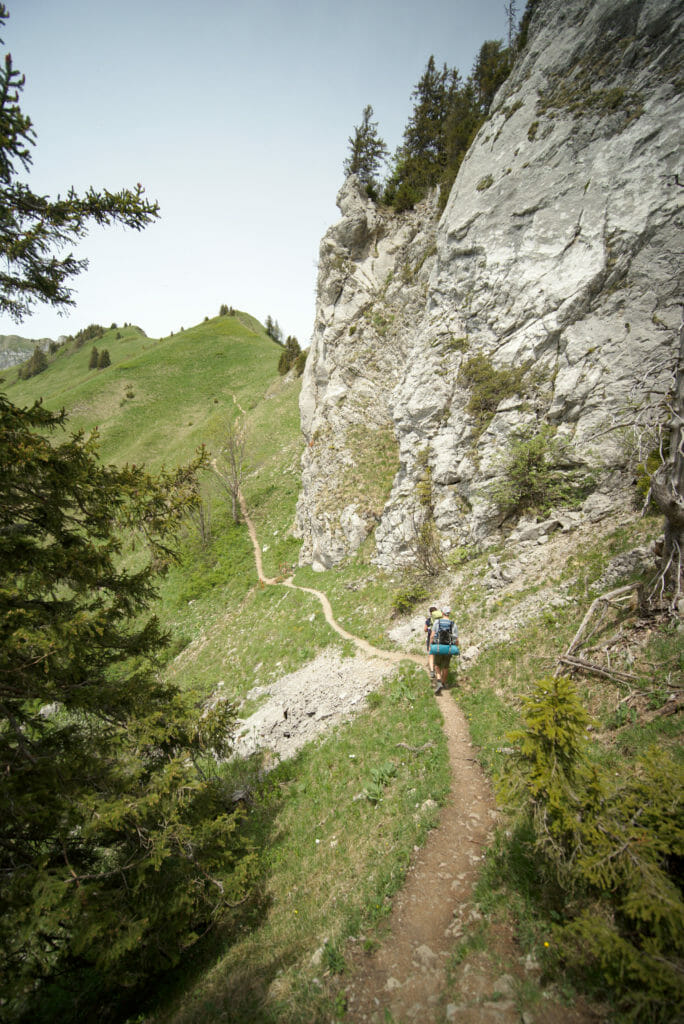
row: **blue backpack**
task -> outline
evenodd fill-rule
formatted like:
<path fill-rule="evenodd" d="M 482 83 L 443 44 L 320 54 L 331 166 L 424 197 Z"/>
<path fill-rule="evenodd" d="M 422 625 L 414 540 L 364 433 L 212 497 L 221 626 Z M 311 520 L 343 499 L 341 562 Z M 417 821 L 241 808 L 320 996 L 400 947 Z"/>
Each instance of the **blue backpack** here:
<path fill-rule="evenodd" d="M 457 630 L 455 624 L 451 619 L 441 618 L 433 622 L 430 649 L 430 654 L 453 655 L 458 655 L 460 652 L 457 642 Z"/>

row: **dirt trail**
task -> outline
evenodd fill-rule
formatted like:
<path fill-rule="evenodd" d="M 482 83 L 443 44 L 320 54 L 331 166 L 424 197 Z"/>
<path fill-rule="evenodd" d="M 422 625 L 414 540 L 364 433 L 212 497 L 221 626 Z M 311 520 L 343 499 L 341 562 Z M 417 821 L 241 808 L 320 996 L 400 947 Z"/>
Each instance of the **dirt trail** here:
<path fill-rule="evenodd" d="M 440 814 L 439 826 L 431 831 L 424 847 L 416 849 L 402 889 L 396 894 L 380 946 L 372 953 L 365 952 L 363 936 L 344 951 L 348 969 L 329 984 L 344 999 L 348 1024 L 540 1024 L 595 1024 L 606 1019 L 597 1008 L 579 1002 L 573 1007 L 566 1006 L 550 991 L 531 997 L 540 980 L 541 968 L 532 956 L 522 956 L 511 928 L 502 924 L 492 925 L 487 934 L 487 952 L 472 952 L 458 964 L 450 957 L 459 940 L 474 937 L 482 917 L 472 899 L 486 848 L 492 838 L 497 816 L 493 794 L 476 758 L 465 717 L 447 689 L 437 698 L 447 739 L 451 772 L 451 792 Z M 259 580 L 263 585 L 288 587 L 310 593 L 320 601 L 328 624 L 343 638 L 354 643 L 365 655 L 395 664 L 406 658 L 425 668 L 425 656 L 384 651 L 347 632 L 335 619 L 328 597 L 316 589 L 296 586 L 293 581 L 265 577 L 258 539 L 241 493 L 240 505 L 252 541 Z"/>
<path fill-rule="evenodd" d="M 321 604 L 326 620 L 333 630 L 343 638 L 352 642 L 367 655 L 381 658 L 389 662 L 398 663 L 403 660 L 410 660 L 424 667 L 425 659 L 413 654 L 407 654 L 400 652 L 389 652 L 375 647 L 362 638 L 357 637 L 345 630 L 335 619 L 331 605 L 327 596 L 322 592 L 313 588 L 295 585 L 292 579 L 281 580 L 264 576 L 262 557 L 255 529 L 248 515 L 244 497 L 240 494 L 240 500 L 241 510 L 248 529 L 253 546 L 258 577 L 260 582 L 265 585 L 280 585 L 304 592 L 315 596 Z"/>
<path fill-rule="evenodd" d="M 466 720 L 447 691 L 438 698 L 448 743 L 452 777 L 451 794 L 441 813 L 439 826 L 430 833 L 426 845 L 417 851 L 400 894 L 395 897 L 387 934 L 380 948 L 371 956 L 359 951 L 344 984 L 348 1007 L 346 1019 L 352 1022 L 414 1021 L 423 1024 L 444 1020 L 447 1008 L 450 1020 L 470 1021 L 493 1020 L 506 1024 L 521 1020 L 509 999 L 491 1003 L 495 1016 L 482 1016 L 480 1004 L 476 1010 L 467 1005 L 443 1007 L 447 959 L 467 913 L 474 911 L 468 904 L 495 817 L 494 799 L 487 781 L 475 758 Z M 327 595 L 310 587 L 297 587 L 291 579 L 282 581 L 264 576 L 260 547 L 242 495 L 240 506 L 252 541 L 259 580 L 265 585 L 281 585 L 310 593 L 320 601 L 327 622 L 342 637 L 353 642 L 363 653 L 395 664 L 407 658 L 425 668 L 424 656 L 384 651 L 347 632 L 336 621 Z M 490 978 L 475 985 L 477 1003 L 489 984 Z"/>
<path fill-rule="evenodd" d="M 469 903 L 486 845 L 491 836 L 495 814 L 492 795 L 473 754 L 464 717 L 449 694 L 438 697 L 448 742 L 452 778 L 450 795 L 441 813 L 439 826 L 430 833 L 424 847 L 417 852 L 403 887 L 394 900 L 387 933 L 379 949 L 370 957 L 360 951 L 356 956 L 351 980 L 346 987 L 349 1020 L 356 1022 L 383 1022 L 387 1020 L 418 1022 L 445 1021 L 447 1010 L 444 992 L 448 959 L 461 928 L 463 916 L 472 911 Z M 448 1006 L 450 1020 L 482 1020 L 486 1017 L 467 1015 L 469 1007 Z M 509 1008 L 498 1003 L 496 1021 L 519 1021 L 518 1015 L 508 1015 Z"/>
<path fill-rule="evenodd" d="M 522 956 L 511 928 L 502 924 L 493 925 L 488 934 L 487 952 L 472 952 L 458 964 L 450 957 L 459 939 L 474 936 L 481 916 L 472 898 L 486 848 L 492 838 L 497 816 L 493 792 L 477 761 L 465 717 L 447 690 L 437 697 L 447 739 L 451 772 L 450 794 L 440 814 L 439 826 L 431 831 L 424 847 L 416 850 L 401 891 L 396 894 L 381 945 L 372 953 L 365 952 L 363 938 L 358 938 L 356 951 L 345 951 L 347 971 L 330 985 L 345 1000 L 348 1024 L 550 1024 L 595 1024 L 606 1019 L 600 1008 L 579 1001 L 571 1008 L 549 989 L 538 995 L 541 968 L 532 956 Z M 260 547 L 241 492 L 240 506 L 251 537 L 259 580 L 263 585 L 288 587 L 309 593 L 319 600 L 327 622 L 338 635 L 354 643 L 363 654 L 393 664 L 407 659 L 425 668 L 425 656 L 380 649 L 346 631 L 335 619 L 328 597 L 316 589 L 296 586 L 292 579 L 265 578 Z"/>

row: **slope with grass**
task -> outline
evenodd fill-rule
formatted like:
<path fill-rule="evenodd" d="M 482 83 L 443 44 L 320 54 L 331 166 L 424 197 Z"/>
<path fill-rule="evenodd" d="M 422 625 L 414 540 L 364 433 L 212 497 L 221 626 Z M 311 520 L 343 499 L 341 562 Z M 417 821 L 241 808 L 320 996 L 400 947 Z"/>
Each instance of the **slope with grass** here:
<path fill-rule="evenodd" d="M 152 469 L 163 463 L 171 465 L 186 459 L 202 442 L 212 447 L 221 443 L 221 428 L 226 419 L 236 416 L 232 396 L 236 394 L 246 408 L 255 406 L 274 377 L 280 350 L 263 332 L 244 326 L 237 317 L 219 317 L 160 341 L 149 339 L 134 327 L 107 331 L 96 343 L 98 350 L 108 349 L 112 364 L 104 370 L 88 370 L 91 343 L 74 348 L 72 344 L 61 349 L 43 374 L 24 382 L 7 380 L 7 394 L 17 405 L 41 395 L 48 408 L 67 408 L 73 429 L 100 429 L 102 459 L 116 461 L 145 462 Z"/>
<path fill-rule="evenodd" d="M 246 826 L 261 860 L 261 882 L 252 899 L 189 952 L 181 970 L 149 987 L 140 1014 L 160 1024 L 206 1021 L 249 1022 L 351 1021 L 375 970 L 369 956 L 378 952 L 377 964 L 393 963 L 383 932 L 406 904 L 394 899 L 449 797 L 449 764 L 441 715 L 419 667 L 404 663 L 369 696 L 362 712 L 325 733 L 265 775 L 260 757 L 226 765 L 226 786 L 250 802 Z M 88 371 L 89 348 L 61 351 L 37 379 L 9 383 L 8 394 L 19 405 L 41 396 L 50 408 L 67 407 L 73 427 L 99 427 L 105 459 L 172 465 L 188 458 L 201 442 L 218 451 L 224 425 L 239 416 L 247 432 L 248 470 L 242 487 L 258 540 L 265 578 L 286 579 L 297 563 L 299 544 L 291 532 L 300 479 L 299 381 L 277 375 L 278 349 L 255 322 L 241 316 L 211 321 L 157 342 L 132 329 L 108 333 L 97 345 L 110 351 L 111 367 Z M 342 567 L 314 575 L 307 566 L 293 571 L 295 588 L 261 586 L 247 527 L 232 523 L 228 501 L 211 472 L 204 479 L 205 529 L 188 522 L 178 564 L 161 584 L 159 615 L 172 637 L 166 674 L 204 697 L 221 690 L 240 704 L 258 683 L 271 685 L 316 661 L 322 651 L 347 660 L 353 651 L 326 620 L 313 589 L 325 592 L 344 631 L 385 649 L 421 653 L 423 609 L 418 598 L 398 620 L 393 609 L 405 604 L 413 581 L 381 572 L 364 547 Z M 649 576 L 647 568 L 624 555 L 651 542 L 661 524 L 625 508 L 620 518 L 609 516 L 539 543 L 466 553 L 427 585 L 431 594 L 449 600 L 461 625 L 464 649 L 475 649 L 455 689 L 441 700 L 457 701 L 471 724 L 474 756 L 493 780 L 505 769 L 511 749 L 505 735 L 520 722 L 522 699 L 552 670 L 592 600 L 606 587 Z M 457 911 L 441 956 L 443 988 L 426 1019 L 479 1020 L 496 1004 L 541 1023 L 564 1002 L 575 1005 L 569 1020 L 587 1019 L 574 975 L 565 975 L 549 948 L 559 909 L 547 889 L 535 885 L 536 864 L 517 834 L 502 832 L 485 860 L 478 891 Z M 617 774 L 629 773 L 634 755 L 649 743 L 681 751 L 681 716 L 676 713 L 683 664 L 681 627 L 663 620 L 642 621 L 634 605 L 602 621 L 596 644 L 611 665 L 636 677 L 619 685 L 599 677 L 579 676 L 580 693 L 596 718 L 594 757 Z M 492 565 L 513 560 L 523 569 L 513 583 L 491 588 Z M 394 977 L 400 986 L 384 1004 L 399 1014 L 404 977 Z M 610 1020 L 610 1006 L 591 1010 Z M 244 717 L 256 706 L 253 700 L 240 709 Z"/>
<path fill-rule="evenodd" d="M 390 895 L 401 882 L 412 846 L 422 841 L 448 788 L 446 751 L 436 710 L 422 686 L 419 670 L 401 669 L 397 678 L 384 683 L 370 714 L 340 726 L 261 782 L 258 760 L 226 766 L 228 791 L 247 790 L 255 802 L 246 826 L 262 856 L 262 882 L 252 901 L 189 955 L 180 982 L 165 979 L 152 1002 L 169 1003 L 172 1018 L 211 998 L 239 1007 L 244 1020 L 254 1020 L 254 1006 L 268 1001 L 275 1019 L 282 1019 L 280 1007 L 291 1004 L 296 1018 L 299 990 L 310 988 L 313 976 L 303 963 L 328 939 L 327 949 L 342 948 L 346 936 L 364 922 L 387 914 Z M 10 380 L 6 389 L 15 404 L 28 404 L 40 397 L 48 407 L 67 409 L 70 429 L 99 430 L 103 460 L 171 467 L 189 458 L 200 443 L 219 451 L 224 425 L 240 416 L 247 438 L 247 473 L 242 485 L 260 540 L 265 571 L 276 576 L 296 563 L 299 545 L 290 532 L 298 490 L 301 448 L 297 378 L 277 374 L 278 349 L 251 317 L 240 315 L 208 322 L 158 342 L 133 329 L 106 332 L 96 345 L 110 352 L 111 365 L 104 370 L 88 370 L 90 345 L 62 348 L 43 373 L 27 381 Z M 203 480 L 205 530 L 189 521 L 182 539 L 180 564 L 171 568 L 160 587 L 159 617 L 172 638 L 164 673 L 202 698 L 221 690 L 239 704 L 258 679 L 277 680 L 311 662 L 325 649 L 348 661 L 352 652 L 327 623 L 315 594 L 259 586 L 248 529 L 232 522 L 228 500 L 210 471 Z M 377 580 L 373 607 L 390 608 L 391 585 Z M 414 747 L 431 746 L 418 767 L 402 752 L 401 743 Z M 321 988 L 312 988 L 312 1006 L 321 1001 Z M 284 976 L 269 994 L 277 973 Z"/>

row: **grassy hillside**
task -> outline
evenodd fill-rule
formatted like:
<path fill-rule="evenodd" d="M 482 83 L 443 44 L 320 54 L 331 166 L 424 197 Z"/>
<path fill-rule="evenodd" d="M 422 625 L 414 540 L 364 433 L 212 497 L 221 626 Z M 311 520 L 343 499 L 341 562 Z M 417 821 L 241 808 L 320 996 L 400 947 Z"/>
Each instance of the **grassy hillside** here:
<path fill-rule="evenodd" d="M 435 821 L 433 803 L 418 815 L 415 806 L 444 798 L 448 785 L 446 747 L 437 710 L 416 670 L 407 666 L 378 697 L 366 715 L 340 728 L 273 773 L 254 805 L 246 826 L 262 856 L 262 883 L 255 900 L 188 955 L 188 963 L 153 996 L 150 1012 L 160 1000 L 169 1019 L 220 1020 L 228 1000 L 241 1020 L 250 1021 L 278 973 L 278 993 L 267 1013 L 275 1020 L 293 1019 L 327 1002 L 326 994 L 311 984 L 310 953 L 329 939 L 327 957 L 343 956 L 345 936 L 386 915 L 391 894 L 401 882 L 411 850 Z M 109 330 L 94 345 L 109 352 L 112 364 L 104 370 L 88 370 L 92 342 L 61 348 L 41 375 L 20 382 L 12 370 L 4 386 L 10 400 L 21 406 L 40 398 L 49 409 L 67 409 L 69 430 L 98 428 L 103 460 L 171 467 L 191 457 L 200 443 L 219 453 L 226 425 L 240 416 L 246 429 L 247 476 L 242 487 L 262 545 L 265 571 L 272 575 L 295 568 L 300 545 L 290 534 L 299 487 L 299 464 L 303 443 L 299 425 L 299 379 L 277 375 L 280 350 L 251 316 L 239 315 L 214 319 L 163 340 L 149 339 L 134 327 Z M 258 587 L 250 540 L 245 525 L 233 525 L 228 499 L 211 471 L 201 481 L 207 527 L 203 536 L 192 521 L 185 524 L 180 561 L 161 583 L 158 614 L 172 637 L 165 674 L 177 684 L 205 697 L 220 686 L 239 702 L 258 679 L 267 682 L 300 667 L 329 645 L 353 653 L 329 628 L 314 597 L 296 591 Z M 435 747 L 417 766 L 396 757 L 398 741 L 420 746 L 431 740 Z M 256 778 L 257 764 L 233 768 L 230 783 L 261 788 Z M 371 584 L 386 613 L 391 595 L 390 582 L 381 578 Z M 387 793 L 382 801 L 354 799 L 371 782 Z M 268 622 L 266 638 L 254 635 L 254 622 Z"/>
<path fill-rule="evenodd" d="M 77 349 L 71 343 L 58 352 L 45 372 L 24 382 L 7 379 L 6 390 L 11 400 L 20 405 L 40 395 L 49 409 L 67 408 L 73 430 L 99 428 L 103 460 L 143 462 L 154 468 L 163 463 L 173 465 L 189 457 L 201 442 L 213 447 L 220 444 L 222 426 L 236 415 L 236 401 L 248 410 L 258 403 L 275 375 L 280 349 L 260 330 L 244 326 L 238 317 L 219 317 L 160 341 L 147 338 L 135 328 L 110 329 L 94 343 L 100 352 L 107 348 L 112 364 L 104 370 L 88 370 L 92 343 L 87 342 Z"/>
<path fill-rule="evenodd" d="M 343 1021 L 345 953 L 350 935 L 375 945 L 393 893 L 401 883 L 414 845 L 422 842 L 448 789 L 447 753 L 438 709 L 419 670 L 404 663 L 356 720 L 335 730 L 260 781 L 257 764 L 235 765 L 227 782 L 254 791 L 246 826 L 261 858 L 259 893 L 189 952 L 181 968 L 150 990 L 130 1018 L 170 1023 Z M 43 374 L 23 382 L 10 370 L 4 387 L 13 403 L 26 404 L 41 396 L 48 408 L 67 408 L 71 429 L 99 427 L 103 459 L 172 466 L 190 458 L 200 443 L 218 453 L 228 424 L 240 415 L 246 429 L 248 470 L 243 489 L 258 533 L 268 576 L 294 571 L 296 583 L 326 590 L 339 621 L 354 633 L 392 648 L 393 604 L 411 581 L 378 573 L 365 549 L 347 565 L 323 574 L 295 568 L 300 543 L 290 534 L 300 480 L 299 380 L 277 375 L 279 350 L 253 318 L 241 314 L 213 319 L 165 340 L 148 339 L 135 328 L 108 331 L 95 345 L 109 350 L 112 366 L 89 371 L 90 344 L 61 348 Z M 622 516 L 548 542 L 539 572 L 531 554 L 528 575 L 494 593 L 487 585 L 490 552 L 468 552 L 430 586 L 432 593 L 449 596 L 466 646 L 480 644 L 480 655 L 447 699 L 457 699 L 469 719 L 481 762 L 494 780 L 506 769 L 510 751 L 507 731 L 520 725 L 523 704 L 538 680 L 550 674 L 594 597 L 617 584 L 648 578 L 626 567 L 606 585 L 604 575 L 611 561 L 658 535 L 661 522 L 626 509 Z M 207 696 L 221 686 L 239 703 L 258 680 L 271 681 L 306 664 L 325 647 L 345 648 L 324 621 L 318 602 L 306 593 L 258 586 L 247 528 L 232 523 L 229 502 L 209 470 L 202 481 L 206 528 L 186 524 L 180 562 L 162 582 L 158 612 L 172 639 L 165 674 L 183 687 Z M 618 779 L 631 777 L 634 761 L 650 744 L 681 758 L 681 715 L 665 713 L 681 693 L 684 658 L 681 627 L 662 617 L 643 622 L 635 602 L 606 612 L 597 624 L 593 644 L 625 678 L 579 676 L 579 694 L 595 718 L 591 754 L 594 763 Z M 549 938 L 559 919 L 558 894 L 542 886 L 518 833 L 502 833 L 497 849 L 487 858 L 477 899 L 481 915 L 455 944 L 449 998 L 458 1003 L 458 979 L 472 957 L 489 957 L 496 975 L 511 973 L 518 1010 L 535 1013 L 542 1004 L 542 967 L 562 982 L 561 998 L 575 1000 L 574 981 L 551 956 Z M 429 754 L 401 759 L 397 744 L 431 745 Z M 254 632 L 257 621 L 269 624 L 262 636 Z M 405 620 L 423 613 L 418 602 Z M 541 969 L 524 970 L 525 957 Z"/>

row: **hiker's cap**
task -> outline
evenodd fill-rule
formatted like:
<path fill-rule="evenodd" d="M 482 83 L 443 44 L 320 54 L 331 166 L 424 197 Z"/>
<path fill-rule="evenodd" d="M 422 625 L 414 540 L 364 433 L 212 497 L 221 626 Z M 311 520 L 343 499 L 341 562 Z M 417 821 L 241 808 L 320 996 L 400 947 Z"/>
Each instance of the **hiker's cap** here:
<path fill-rule="evenodd" d="M 447 605 L 446 605 L 442 607 L 442 611 L 444 615 L 449 615 L 451 610 L 449 606 Z"/>

